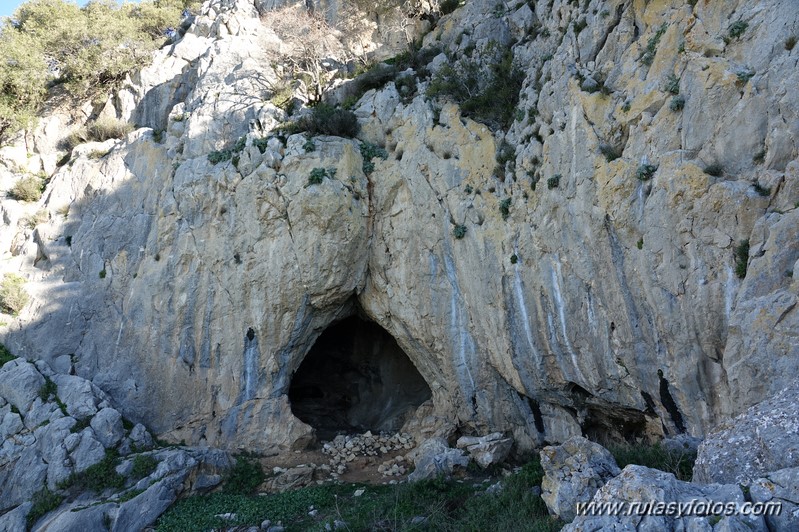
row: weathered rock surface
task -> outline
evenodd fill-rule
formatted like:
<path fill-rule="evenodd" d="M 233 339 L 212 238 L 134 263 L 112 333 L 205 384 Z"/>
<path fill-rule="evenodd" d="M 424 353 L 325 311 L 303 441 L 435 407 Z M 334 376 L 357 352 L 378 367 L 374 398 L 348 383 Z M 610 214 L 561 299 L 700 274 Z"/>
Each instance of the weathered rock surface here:
<path fill-rule="evenodd" d="M 460 449 L 464 449 L 468 452 L 471 459 L 484 468 L 503 462 L 510 452 L 513 445 L 513 439 L 503 437 L 502 433 L 493 433 L 488 435 L 479 437 L 469 436 L 463 436 L 458 439 L 455 446 Z"/>
<path fill-rule="evenodd" d="M 576 515 L 578 503 L 587 503 L 604 484 L 621 472 L 615 460 L 607 449 L 582 437 L 572 437 L 561 445 L 545 447 L 540 453 L 542 467 L 545 474 L 541 486 L 542 492 L 541 496 L 550 512 L 567 522 L 572 521 Z"/>
<path fill-rule="evenodd" d="M 629 465 L 600 489 L 590 502 L 598 504 L 627 504 L 619 515 L 611 515 L 607 509 L 596 511 L 605 515 L 581 515 L 563 529 L 564 532 L 615 530 L 656 530 L 660 531 L 701 530 L 728 531 L 737 530 L 768 531 L 763 516 L 725 515 L 723 506 L 715 514 L 707 508 L 713 504 L 729 504 L 731 508 L 742 508 L 747 500 L 740 486 L 712 484 L 703 486 L 677 480 L 672 474 L 636 465 Z M 662 510 L 647 510 L 645 504 L 651 502 L 654 509 L 657 503 L 665 503 Z M 682 515 L 678 514 L 677 504 L 683 505 Z M 672 503 L 674 509 L 668 510 L 667 503 Z M 634 502 L 641 506 L 629 506 Z"/>
<path fill-rule="evenodd" d="M 456 57 L 473 57 L 483 71 L 486 47 L 509 47 L 524 76 L 515 122 L 504 132 L 467 119 L 453 103 L 425 98 L 426 79 L 421 78 L 415 98 L 401 97 L 394 83 L 366 93 L 353 107 L 361 125 L 360 140 L 318 136 L 309 152 L 305 136 L 274 134 L 285 113 L 267 100 L 282 45 L 250 1 L 210 1 L 182 40 L 158 52 L 154 65 L 137 74 L 101 111 L 146 125 L 122 139 L 76 149 L 69 164 L 56 170 L 50 142 L 33 143 L 30 161 L 25 146 L 2 148 L 0 188 L 7 191 L 36 161 L 53 173 L 41 202 L 28 205 L 0 199 L 2 270 L 24 274 L 32 301 L 17 318 L 3 317 L 0 340 L 18 355 L 74 363 L 75 376 L 57 381 L 70 417 L 89 417 L 109 405 L 85 402 L 89 389 L 72 386 L 78 376 L 103 389 L 123 414 L 173 441 L 263 451 L 293 449 L 313 441 L 313 430 L 294 416 L 286 396 L 292 376 L 323 329 L 356 311 L 391 333 L 430 387 L 435 415 L 472 433 L 507 432 L 521 451 L 579 434 L 671 435 L 684 432 L 697 436 L 782 388 L 799 372 L 797 282 L 792 273 L 799 258 L 799 135 L 796 52 L 785 45 L 799 19 L 799 4 L 790 0 L 711 2 L 569 2 L 506 5 L 487 0 L 470 2 L 443 19 L 423 41 Z M 389 155 L 365 173 L 361 140 L 384 145 Z M 237 157 L 212 165 L 208 154 L 238 148 Z M 308 184 L 314 169 L 334 170 L 320 185 Z M 24 219 L 44 209 L 48 220 L 33 227 Z M 749 256 L 736 259 L 735 248 L 748 240 Z M 33 401 L 34 382 L 14 401 Z M 729 27 L 745 20 L 745 32 L 731 38 Z M 676 90 L 685 102 L 676 112 L 670 105 Z M 110 151 L 98 160 L 89 156 L 99 147 Z M 497 151 L 509 153 L 495 173 Z M 47 131 L 57 131 L 61 118 L 51 119 Z M 452 230 L 462 224 L 467 232 L 457 239 Z M 703 172 L 715 162 L 723 171 Z"/>
<path fill-rule="evenodd" d="M 0 451 L 0 513 L 0 530 L 17 532 L 26 530 L 26 521 L 32 506 L 29 502 L 46 490 L 66 497 L 65 502 L 35 523 L 34 530 L 99 530 L 111 525 L 111 530 L 140 530 L 150 525 L 178 496 L 212 488 L 221 481 L 221 474 L 230 469 L 232 462 L 227 452 L 211 449 L 168 449 L 149 451 L 145 456 L 152 458 L 153 471 L 139 471 L 139 477 L 134 477 L 134 461 L 141 456 L 137 454 L 152 448 L 152 436 L 138 423 L 129 432 L 125 429 L 121 414 L 108 404 L 105 394 L 84 378 L 56 374 L 41 360 L 34 365 L 21 359 L 16 359 L 4 365 L 0 371 L 20 377 L 19 387 L 9 386 L 0 389 L 0 432 L 3 442 Z M 115 470 L 124 477 L 122 488 L 113 493 L 73 493 L 69 487 L 82 472 L 116 454 L 122 455 Z M 55 395 L 46 387 L 46 377 L 58 384 Z M 11 412 L 11 405 L 21 405 L 19 412 Z M 79 421 L 70 415 L 70 404 L 75 415 L 81 416 Z M 126 495 L 136 495 L 122 503 Z M 96 405 L 103 405 L 98 412 Z"/>
<path fill-rule="evenodd" d="M 450 448 L 444 438 L 432 438 L 423 442 L 413 451 L 414 471 L 408 476 L 408 480 L 412 482 L 428 479 L 436 478 L 440 476 L 448 477 L 459 468 L 465 468 L 470 460 L 462 450 Z"/>
<path fill-rule="evenodd" d="M 693 481 L 704 483 L 748 483 L 768 473 L 783 469 L 799 467 L 799 383 L 794 382 L 774 397 L 760 403 L 739 416 L 721 425 L 700 444 L 694 468 Z"/>

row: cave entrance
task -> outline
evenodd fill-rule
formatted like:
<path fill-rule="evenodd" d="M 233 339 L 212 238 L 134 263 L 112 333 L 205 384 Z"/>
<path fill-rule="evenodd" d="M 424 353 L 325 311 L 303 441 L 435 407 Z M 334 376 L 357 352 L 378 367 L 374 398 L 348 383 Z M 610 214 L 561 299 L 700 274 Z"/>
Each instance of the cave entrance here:
<path fill-rule="evenodd" d="M 293 376 L 289 390 L 289 398 L 293 415 L 315 428 L 320 439 L 329 440 L 341 433 L 373 431 L 397 432 L 419 405 L 431 398 L 431 390 L 412 362 L 390 334 L 378 325 L 353 316 L 333 324 L 321 334 Z"/>

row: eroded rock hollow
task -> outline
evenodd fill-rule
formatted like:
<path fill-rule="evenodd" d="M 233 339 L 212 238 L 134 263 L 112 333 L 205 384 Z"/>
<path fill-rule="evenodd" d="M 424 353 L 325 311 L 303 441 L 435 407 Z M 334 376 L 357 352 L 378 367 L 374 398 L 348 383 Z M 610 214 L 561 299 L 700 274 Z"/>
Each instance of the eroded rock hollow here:
<path fill-rule="evenodd" d="M 397 431 L 420 404 L 431 398 L 430 388 L 407 356 L 397 344 L 394 338 L 378 325 L 353 316 L 332 325 L 322 333 L 294 375 L 289 390 L 289 397 L 293 414 L 316 429 L 318 438 L 329 439 L 341 432 Z"/>

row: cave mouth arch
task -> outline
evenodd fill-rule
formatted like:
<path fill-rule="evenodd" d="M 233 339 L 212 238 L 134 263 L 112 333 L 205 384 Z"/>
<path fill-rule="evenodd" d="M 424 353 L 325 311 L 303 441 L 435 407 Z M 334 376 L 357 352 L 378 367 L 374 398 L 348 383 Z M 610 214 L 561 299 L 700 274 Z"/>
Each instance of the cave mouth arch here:
<path fill-rule="evenodd" d="M 342 433 L 360 433 L 369 430 L 376 432 L 396 432 L 421 404 L 431 398 L 432 393 L 425 380 L 393 337 L 379 325 L 356 316 L 351 316 L 330 325 L 318 338 L 292 377 L 288 395 L 292 411 L 295 416 L 315 429 L 319 439 L 328 440 Z"/>

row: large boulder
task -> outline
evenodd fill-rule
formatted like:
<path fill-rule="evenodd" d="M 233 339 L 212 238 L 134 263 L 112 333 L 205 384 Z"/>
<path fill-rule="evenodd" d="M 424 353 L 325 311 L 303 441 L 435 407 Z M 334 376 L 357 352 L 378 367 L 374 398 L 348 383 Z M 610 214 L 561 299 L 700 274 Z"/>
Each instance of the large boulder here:
<path fill-rule="evenodd" d="M 795 531 L 799 530 L 799 468 L 789 468 L 770 473 L 763 478 L 755 480 L 749 487 L 751 500 L 755 503 L 770 504 L 780 503 L 780 512 L 768 512 L 765 517 L 769 530 L 776 531 L 790 530 Z"/>
<path fill-rule="evenodd" d="M 596 492 L 609 480 L 621 472 L 613 457 L 605 448 L 582 437 L 577 436 L 571 438 L 559 446 L 547 446 L 540 452 L 541 464 L 545 474 L 542 483 L 542 497 L 551 513 L 568 522 L 575 518 L 577 504 L 590 501 Z"/>
<path fill-rule="evenodd" d="M 693 481 L 704 483 L 739 483 L 751 481 L 773 471 L 788 468 L 799 467 L 799 382 L 795 382 L 773 397 L 754 406 L 742 414 L 717 428 L 700 446 L 694 468 Z"/>
<path fill-rule="evenodd" d="M 450 475 L 458 468 L 464 468 L 468 465 L 469 459 L 462 450 L 450 448 L 444 438 L 432 438 L 423 442 L 414 452 L 415 470 L 408 476 L 408 480 L 412 482 Z"/>
<path fill-rule="evenodd" d="M 503 437 L 502 433 L 496 432 L 488 435 L 479 437 L 471 436 L 462 436 L 457 441 L 455 446 L 459 449 L 465 449 L 473 460 L 483 468 L 503 462 L 508 455 L 513 445 L 513 439 L 509 438 Z"/>
<path fill-rule="evenodd" d="M 609 481 L 598 491 L 589 504 L 583 507 L 572 523 L 563 528 L 563 532 L 612 531 L 713 531 L 767 531 L 763 516 L 723 515 L 726 509 L 742 508 L 747 501 L 744 493 L 739 485 L 712 485 L 704 486 L 677 480 L 673 474 L 637 465 L 629 465 L 617 476 Z"/>
<path fill-rule="evenodd" d="M 17 359 L 3 365 L 0 369 L 0 396 L 24 414 L 29 410 L 34 401 L 39 395 L 40 391 L 45 384 L 45 379 L 37 370 L 34 365 L 22 359 Z"/>

